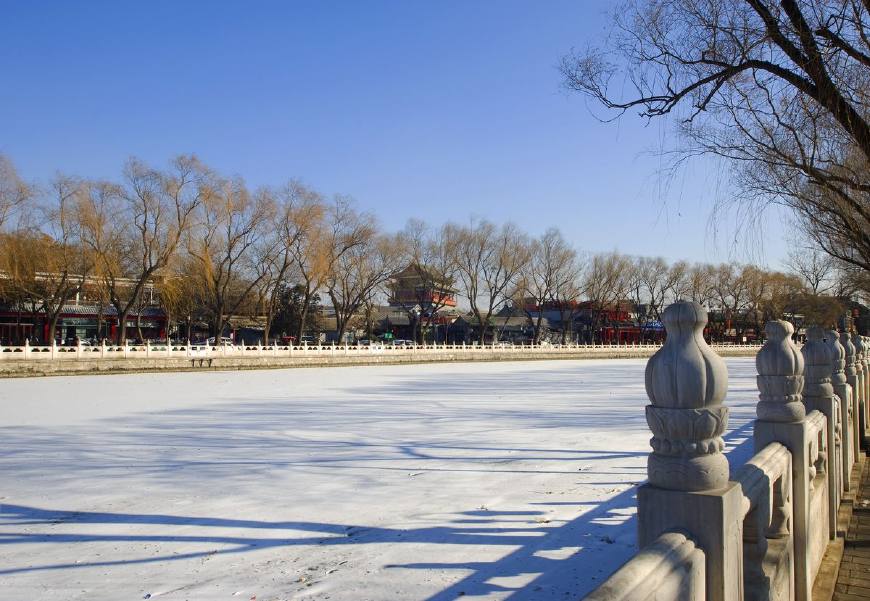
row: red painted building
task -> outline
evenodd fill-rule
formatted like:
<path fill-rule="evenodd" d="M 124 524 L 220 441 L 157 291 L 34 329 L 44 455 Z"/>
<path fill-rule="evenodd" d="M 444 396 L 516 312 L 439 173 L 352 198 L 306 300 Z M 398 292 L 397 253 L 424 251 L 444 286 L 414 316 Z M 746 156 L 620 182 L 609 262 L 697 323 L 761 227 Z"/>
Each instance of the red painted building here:
<path fill-rule="evenodd" d="M 23 344 L 24 340 L 28 338 L 31 342 L 48 344 L 53 339 L 63 342 L 69 342 L 78 338 L 83 340 L 116 339 L 118 332 L 118 315 L 113 307 L 104 307 L 102 313 L 97 305 L 85 304 L 65 305 L 60 315 L 53 337 L 50 331 L 50 319 L 42 312 L 31 312 L 0 305 L 0 344 L 11 345 Z M 162 309 L 155 307 L 147 307 L 142 310 L 141 318 L 135 310 L 127 318 L 127 338 L 134 339 L 141 337 L 150 340 L 165 339 L 167 319 Z"/>

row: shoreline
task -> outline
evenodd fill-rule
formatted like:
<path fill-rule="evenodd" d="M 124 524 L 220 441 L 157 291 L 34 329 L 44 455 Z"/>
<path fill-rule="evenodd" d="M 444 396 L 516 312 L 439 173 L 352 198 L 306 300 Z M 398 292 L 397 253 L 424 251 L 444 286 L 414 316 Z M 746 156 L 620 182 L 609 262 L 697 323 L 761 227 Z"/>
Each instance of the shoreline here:
<path fill-rule="evenodd" d="M 601 350 L 580 349 L 570 352 L 512 351 L 474 352 L 425 352 L 361 356 L 330 355 L 279 357 L 246 357 L 166 358 L 72 359 L 54 360 L 0 361 L 0 379 L 80 375 L 103 375 L 135 373 L 226 371 L 309 368 L 314 367 L 399 365 L 434 363 L 569 360 L 649 358 L 658 348 L 626 347 Z M 757 349 L 718 347 L 715 352 L 723 357 L 746 357 L 756 355 Z"/>

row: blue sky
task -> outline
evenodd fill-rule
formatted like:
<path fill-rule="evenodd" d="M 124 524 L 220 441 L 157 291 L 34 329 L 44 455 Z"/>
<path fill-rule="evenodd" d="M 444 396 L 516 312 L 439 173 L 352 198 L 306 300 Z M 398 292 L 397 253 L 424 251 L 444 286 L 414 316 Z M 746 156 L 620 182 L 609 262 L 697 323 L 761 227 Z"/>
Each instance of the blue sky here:
<path fill-rule="evenodd" d="M 608 30 L 611 1 L 595 0 L 532 2 L 500 1 L 122 2 L 20 2 L 0 0 L 0 151 L 10 156 L 26 178 L 44 181 L 57 171 L 95 177 L 116 177 L 131 154 L 160 165 L 178 153 L 195 153 L 219 171 L 244 177 L 252 187 L 298 178 L 325 193 L 350 194 L 389 229 L 398 229 L 412 216 L 432 223 L 476 217 L 515 221 L 534 235 L 555 224 L 580 249 L 709 261 L 759 259 L 775 268 L 786 252 L 781 215 L 771 211 L 760 218 L 767 234 L 762 257 L 745 255 L 747 244 L 732 245 L 728 219 L 709 226 L 714 200 L 730 196 L 727 172 L 713 161 L 698 160 L 667 187 L 657 173 L 663 164 L 653 151 L 673 143 L 671 125 L 628 116 L 613 125 L 597 122 L 583 98 L 563 91 L 557 65 L 563 54 L 599 40 Z"/>

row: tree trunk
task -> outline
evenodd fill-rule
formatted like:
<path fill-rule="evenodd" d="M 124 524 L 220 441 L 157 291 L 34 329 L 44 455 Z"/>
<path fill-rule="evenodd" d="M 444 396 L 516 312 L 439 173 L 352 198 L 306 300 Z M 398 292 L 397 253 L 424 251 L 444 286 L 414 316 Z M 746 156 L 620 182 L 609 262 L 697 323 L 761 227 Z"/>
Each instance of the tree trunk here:
<path fill-rule="evenodd" d="M 213 335 L 215 339 L 215 344 L 216 346 L 220 344 L 223 337 L 222 335 L 224 324 L 224 318 L 223 311 L 217 311 L 213 325 L 214 331 Z"/>
<path fill-rule="evenodd" d="M 266 320 L 264 327 L 264 338 L 263 342 L 265 346 L 269 346 L 270 332 L 272 319 L 270 314 L 267 313 Z"/>
<path fill-rule="evenodd" d="M 22 338 L 24 338 L 22 331 L 22 311 L 21 306 L 19 303 L 17 306 L 17 310 L 15 335 L 15 339 L 10 342 L 16 345 L 22 345 Z"/>
<path fill-rule="evenodd" d="M 104 308 L 101 302 L 98 307 L 97 322 L 97 339 L 100 340 L 104 338 Z"/>
<path fill-rule="evenodd" d="M 116 307 L 115 307 L 118 312 L 118 324 L 117 343 L 120 345 L 124 344 L 127 338 L 127 319 L 129 312 L 129 307 L 127 307 L 122 310 L 118 310 L 117 305 Z"/>
<path fill-rule="evenodd" d="M 50 344 L 52 340 L 56 340 L 56 334 L 57 324 L 59 320 L 60 312 L 56 311 L 51 314 L 46 316 L 49 318 L 49 334 L 51 338 L 48 342 Z M 61 336 L 61 341 L 63 341 L 63 336 Z"/>
<path fill-rule="evenodd" d="M 172 321 L 171 316 L 172 318 L 171 312 L 165 310 L 165 315 L 166 319 L 165 322 L 165 336 L 168 344 L 171 340 L 170 330 L 171 332 Z"/>
<path fill-rule="evenodd" d="M 301 344 L 301 340 L 304 334 L 306 322 L 308 316 L 310 303 L 313 296 L 313 292 L 307 292 L 303 296 L 302 306 L 300 309 L 300 321 L 298 327 L 296 344 Z"/>
<path fill-rule="evenodd" d="M 141 316 L 142 310 L 140 307 L 137 311 L 137 317 L 136 324 L 137 334 L 140 342 L 144 342 L 145 338 L 141 326 Z"/>

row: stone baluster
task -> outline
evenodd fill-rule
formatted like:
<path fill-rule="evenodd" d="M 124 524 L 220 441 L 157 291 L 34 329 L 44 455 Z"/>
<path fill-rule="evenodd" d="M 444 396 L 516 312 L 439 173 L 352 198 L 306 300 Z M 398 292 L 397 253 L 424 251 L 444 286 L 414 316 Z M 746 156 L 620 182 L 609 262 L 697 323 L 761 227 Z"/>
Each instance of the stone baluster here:
<path fill-rule="evenodd" d="M 653 433 L 651 444 L 653 450 L 648 459 L 649 482 L 640 487 L 638 494 L 638 522 L 640 547 L 648 545 L 665 532 L 677 529 L 688 532 L 694 541 L 705 550 L 707 599 L 711 601 L 736 601 L 742 598 L 742 492 L 739 485 L 729 481 L 729 464 L 723 453 L 724 443 L 721 436 L 727 424 L 728 410 L 722 403 L 727 389 L 727 372 L 723 360 L 713 352 L 701 336 L 707 320 L 706 311 L 697 303 L 680 301 L 669 306 L 662 315 L 667 335 L 666 343 L 650 358 L 646 368 L 646 391 L 651 403 L 646 409 L 646 419 Z"/>
<path fill-rule="evenodd" d="M 760 393 L 754 432 L 754 442 L 756 453 L 774 441 L 784 445 L 792 454 L 793 510 L 793 534 L 795 569 L 795 601 L 807 601 L 811 600 L 812 582 L 812 569 L 809 551 L 809 522 L 811 470 L 815 471 L 811 456 L 811 442 L 805 418 L 806 410 L 802 400 L 804 384 L 804 358 L 790 338 L 794 331 L 792 324 L 785 321 L 771 321 L 766 324 L 765 332 L 767 340 L 756 357 L 757 381 Z"/>
<path fill-rule="evenodd" d="M 850 475 L 859 446 L 858 431 L 853 427 L 854 419 L 854 411 L 850 387 L 845 372 L 845 349 L 839 341 L 839 334 L 834 330 L 828 330 L 825 335 L 826 341 L 832 352 L 832 386 L 840 401 L 840 418 L 842 447 L 841 476 L 843 491 L 850 491 Z"/>
<path fill-rule="evenodd" d="M 859 447 L 856 451 L 856 461 L 860 460 L 861 455 L 860 450 L 860 446 L 863 441 L 863 436 L 865 419 L 864 412 L 862 405 L 862 396 L 858 387 L 858 380 L 855 362 L 856 358 L 855 353 L 855 348 L 850 336 L 846 331 L 840 334 L 840 342 L 845 350 L 845 366 L 844 371 L 849 385 L 851 389 L 851 395 L 854 412 L 852 426 L 856 433 Z"/>
<path fill-rule="evenodd" d="M 870 402 L 867 397 L 865 386 L 868 378 L 867 368 L 865 362 L 865 347 L 861 337 L 856 333 L 852 333 L 852 342 L 855 348 L 855 364 L 857 395 L 861 408 L 861 413 L 864 417 L 863 426 L 861 433 L 862 438 L 866 438 L 870 427 Z"/>
<path fill-rule="evenodd" d="M 865 399 L 868 399 L 868 405 L 870 405 L 870 339 L 866 336 L 862 337 L 864 349 L 865 385 L 863 391 Z"/>
<path fill-rule="evenodd" d="M 839 401 L 835 396 L 831 380 L 833 365 L 833 352 L 825 340 L 826 332 L 820 327 L 810 327 L 807 331 L 807 339 L 801 351 L 805 366 L 805 385 L 803 401 L 808 411 L 817 410 L 823 413 L 827 419 L 826 429 L 827 449 L 818 449 L 819 457 L 814 467 L 827 474 L 828 492 L 828 516 L 829 536 L 833 539 L 836 533 L 837 519 L 841 488 L 840 481 L 842 470 L 840 464 L 842 442 L 839 425 L 840 417 Z"/>
<path fill-rule="evenodd" d="M 870 339 L 864 335 L 862 338 L 864 349 L 864 372 L 865 374 L 863 394 L 865 399 L 868 399 L 868 405 L 870 405 Z"/>

